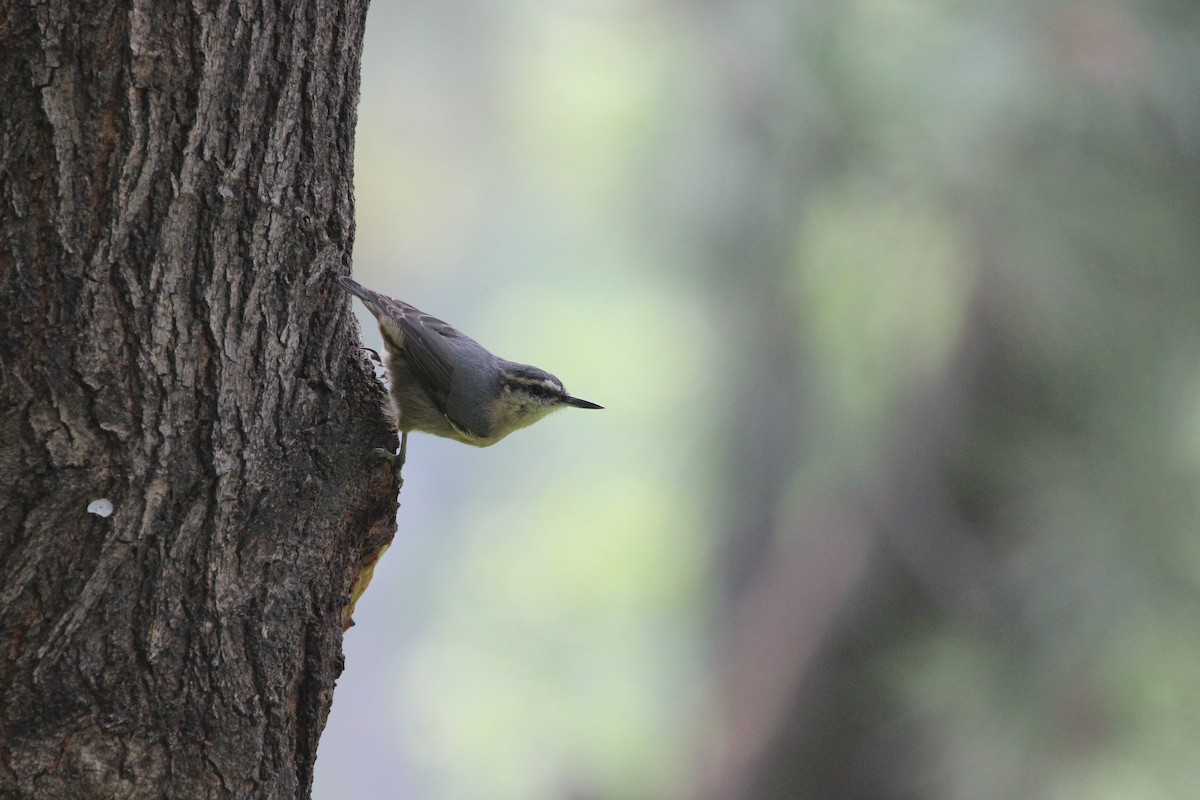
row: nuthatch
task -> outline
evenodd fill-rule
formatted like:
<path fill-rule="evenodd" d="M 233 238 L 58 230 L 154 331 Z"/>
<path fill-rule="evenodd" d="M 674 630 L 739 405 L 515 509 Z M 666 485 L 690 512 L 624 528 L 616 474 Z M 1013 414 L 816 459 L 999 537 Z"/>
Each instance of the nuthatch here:
<path fill-rule="evenodd" d="M 481 447 L 493 445 L 514 431 L 530 425 L 563 406 L 599 410 L 602 406 L 570 395 L 556 376 L 535 367 L 500 358 L 449 324 L 424 313 L 409 304 L 366 289 L 352 279 L 340 277 L 341 286 L 361 300 L 378 321 L 385 348 L 385 364 L 391 383 L 391 409 L 402 438 L 398 466 L 403 464 L 408 431 L 420 431 Z"/>

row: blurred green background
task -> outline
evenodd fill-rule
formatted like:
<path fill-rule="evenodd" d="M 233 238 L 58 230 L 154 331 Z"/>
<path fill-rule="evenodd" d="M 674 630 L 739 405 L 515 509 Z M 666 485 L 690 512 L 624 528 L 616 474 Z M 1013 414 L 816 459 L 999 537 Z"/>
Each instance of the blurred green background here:
<path fill-rule="evenodd" d="M 736 798 L 1195 798 L 1200 779 L 1200 4 L 1179 2 L 870 0 L 835 2 L 375 2 L 369 15 L 357 140 L 357 279 L 454 323 L 503 356 L 544 366 L 604 412 L 565 411 L 484 451 L 418 435 L 410 441 L 398 534 L 359 607 L 317 766 L 316 798 L 449 800 L 732 800 Z"/>

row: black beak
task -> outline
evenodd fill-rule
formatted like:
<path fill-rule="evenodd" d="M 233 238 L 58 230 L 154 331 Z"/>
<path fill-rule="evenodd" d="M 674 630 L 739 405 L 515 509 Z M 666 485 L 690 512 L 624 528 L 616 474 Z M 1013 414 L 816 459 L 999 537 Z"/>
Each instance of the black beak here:
<path fill-rule="evenodd" d="M 603 409 L 603 406 L 578 398 L 568 395 L 564 395 L 561 400 L 563 404 L 578 408 L 587 409 Z"/>

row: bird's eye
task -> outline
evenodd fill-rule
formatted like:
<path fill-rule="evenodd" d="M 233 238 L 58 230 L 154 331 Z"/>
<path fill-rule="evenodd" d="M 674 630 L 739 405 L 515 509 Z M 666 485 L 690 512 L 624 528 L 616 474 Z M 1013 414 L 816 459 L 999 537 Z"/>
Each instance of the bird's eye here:
<path fill-rule="evenodd" d="M 555 397 L 559 394 L 553 387 L 541 382 L 529 382 L 522 385 L 524 389 L 529 395 L 542 399 L 549 399 Z"/>

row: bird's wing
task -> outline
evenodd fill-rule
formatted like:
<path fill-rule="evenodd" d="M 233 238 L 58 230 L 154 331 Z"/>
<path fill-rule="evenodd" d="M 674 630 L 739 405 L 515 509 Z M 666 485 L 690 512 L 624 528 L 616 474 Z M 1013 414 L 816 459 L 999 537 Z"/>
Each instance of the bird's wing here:
<path fill-rule="evenodd" d="M 378 321 L 382 333 L 394 348 L 403 352 L 407 362 L 441 413 L 445 415 L 456 359 L 456 341 L 473 345 L 473 341 L 447 323 L 423 312 L 410 304 L 367 289 L 348 277 L 342 277 L 339 282 L 350 292 L 361 299 Z"/>
<path fill-rule="evenodd" d="M 403 338 L 402 347 L 408 362 L 440 411 L 445 415 L 456 359 L 456 354 L 453 340 L 465 338 L 461 333 L 445 322 L 422 312 L 407 303 L 392 301 L 399 307 L 397 316 Z"/>

